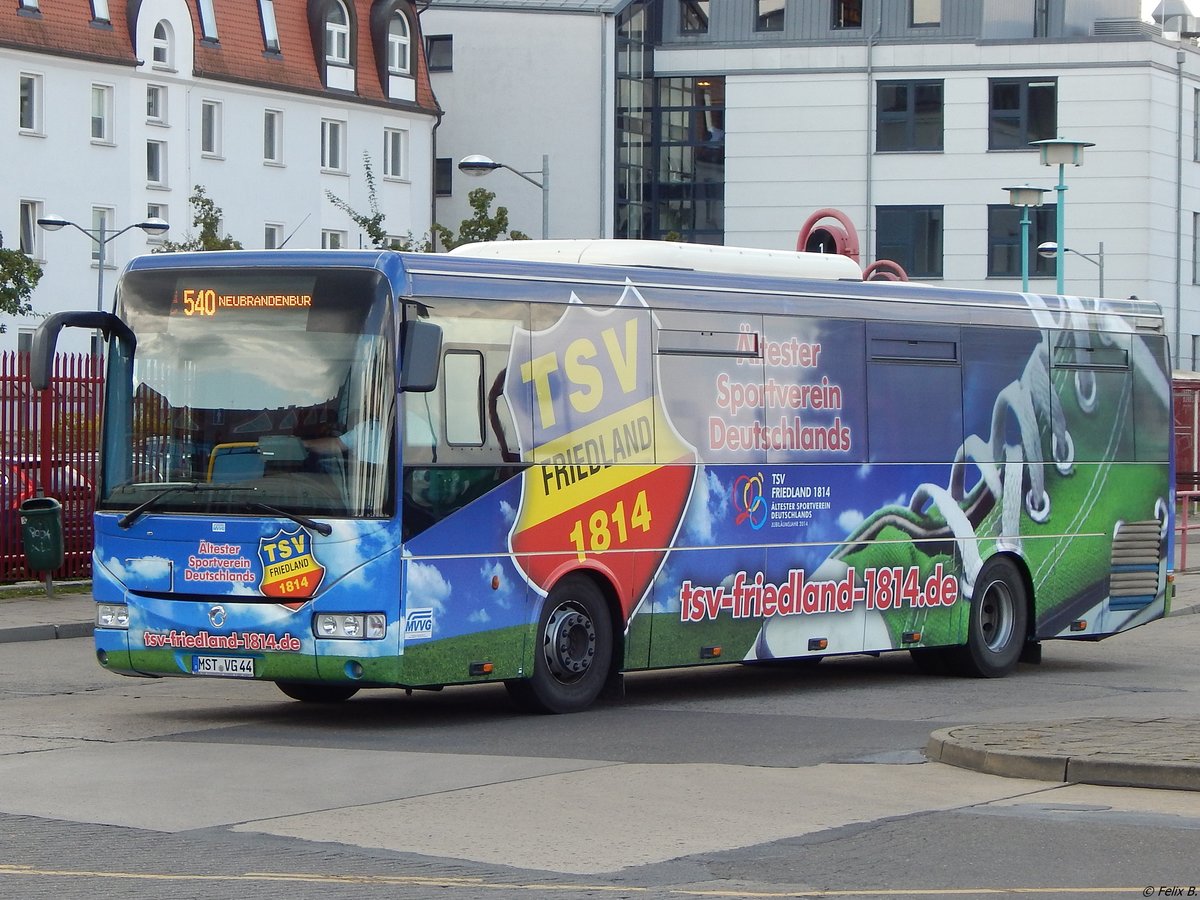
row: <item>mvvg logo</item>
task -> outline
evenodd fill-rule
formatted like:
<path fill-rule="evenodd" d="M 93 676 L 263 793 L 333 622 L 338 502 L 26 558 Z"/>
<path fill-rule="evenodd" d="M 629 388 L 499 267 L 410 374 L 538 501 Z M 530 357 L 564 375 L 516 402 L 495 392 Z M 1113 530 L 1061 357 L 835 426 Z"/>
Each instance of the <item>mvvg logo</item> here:
<path fill-rule="evenodd" d="M 432 637 L 434 621 L 434 612 L 432 608 L 411 609 L 406 615 L 404 633 L 405 639 L 427 639 Z"/>

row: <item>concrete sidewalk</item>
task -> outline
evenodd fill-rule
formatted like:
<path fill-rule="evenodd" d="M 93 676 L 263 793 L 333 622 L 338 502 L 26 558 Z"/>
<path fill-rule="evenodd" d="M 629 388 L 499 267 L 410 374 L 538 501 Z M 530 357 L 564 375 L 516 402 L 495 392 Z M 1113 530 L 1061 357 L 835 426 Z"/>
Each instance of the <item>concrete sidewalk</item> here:
<path fill-rule="evenodd" d="M 925 750 L 930 760 L 998 775 L 1056 782 L 1101 784 L 1200 791 L 1200 718 L 1175 717 L 1137 719 L 1104 717 L 996 725 L 962 725 L 933 732 Z M 49 597 L 40 583 L 18 584 L 0 593 L 0 643 L 84 637 L 94 630 L 94 605 L 88 583 L 58 583 Z M 1176 593 L 1170 616 L 1200 614 L 1200 572 L 1176 575 Z"/>

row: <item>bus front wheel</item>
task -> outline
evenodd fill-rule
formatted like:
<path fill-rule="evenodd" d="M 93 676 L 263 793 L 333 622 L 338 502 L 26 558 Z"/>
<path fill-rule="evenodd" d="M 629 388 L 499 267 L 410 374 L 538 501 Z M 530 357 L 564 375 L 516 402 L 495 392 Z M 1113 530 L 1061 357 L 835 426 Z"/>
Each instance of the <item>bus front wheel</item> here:
<path fill-rule="evenodd" d="M 991 678 L 1004 676 L 1015 668 L 1026 638 L 1029 604 L 1025 582 L 1017 566 L 1007 558 L 995 557 L 984 566 L 976 580 L 975 594 L 971 604 L 967 643 L 954 651 L 955 668 L 962 675 Z"/>
<path fill-rule="evenodd" d="M 329 684 L 316 684 L 297 682 L 276 682 L 277 687 L 288 697 L 295 700 L 308 703 L 338 703 L 348 699 L 358 692 L 358 688 L 353 686 Z"/>
<path fill-rule="evenodd" d="M 607 604 L 599 587 L 587 576 L 573 575 L 564 578 L 552 589 L 544 604 L 539 620 L 532 675 L 528 678 L 506 681 L 506 688 L 516 704 L 526 711 L 555 714 L 580 711 L 591 705 L 604 687 L 612 661 L 613 627 Z"/>

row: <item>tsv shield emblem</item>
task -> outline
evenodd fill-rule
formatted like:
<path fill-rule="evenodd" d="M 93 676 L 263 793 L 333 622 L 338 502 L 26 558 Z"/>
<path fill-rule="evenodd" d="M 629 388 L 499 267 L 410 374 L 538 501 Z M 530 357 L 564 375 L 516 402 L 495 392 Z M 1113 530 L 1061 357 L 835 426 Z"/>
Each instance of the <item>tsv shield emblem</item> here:
<path fill-rule="evenodd" d="M 293 531 L 280 530 L 273 536 L 259 539 L 258 553 L 263 569 L 261 591 L 265 596 L 277 598 L 286 606 L 297 608 L 313 595 L 320 584 L 326 571 L 314 555 L 311 535 L 305 528 L 298 528 Z"/>
<path fill-rule="evenodd" d="M 627 283 L 617 305 L 605 308 L 585 307 L 575 295 L 548 329 L 515 332 L 503 392 L 517 423 L 522 461 L 533 464 L 523 473 L 521 506 L 510 534 L 510 549 L 529 582 L 546 592 L 565 571 L 584 565 L 604 569 L 617 585 L 627 617 L 646 593 L 676 536 L 691 493 L 697 452 L 677 433 L 654 389 L 658 380 L 651 345 L 655 320 L 635 287 Z"/>

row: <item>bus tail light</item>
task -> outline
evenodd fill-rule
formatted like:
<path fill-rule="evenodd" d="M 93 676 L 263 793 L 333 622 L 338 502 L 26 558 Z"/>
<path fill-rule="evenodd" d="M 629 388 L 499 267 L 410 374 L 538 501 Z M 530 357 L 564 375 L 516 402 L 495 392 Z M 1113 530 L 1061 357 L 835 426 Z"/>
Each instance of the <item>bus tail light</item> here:
<path fill-rule="evenodd" d="M 386 614 L 379 612 L 370 613 L 318 614 L 314 622 L 314 632 L 318 638 L 349 640 L 378 640 L 386 637 L 387 625 Z"/>

